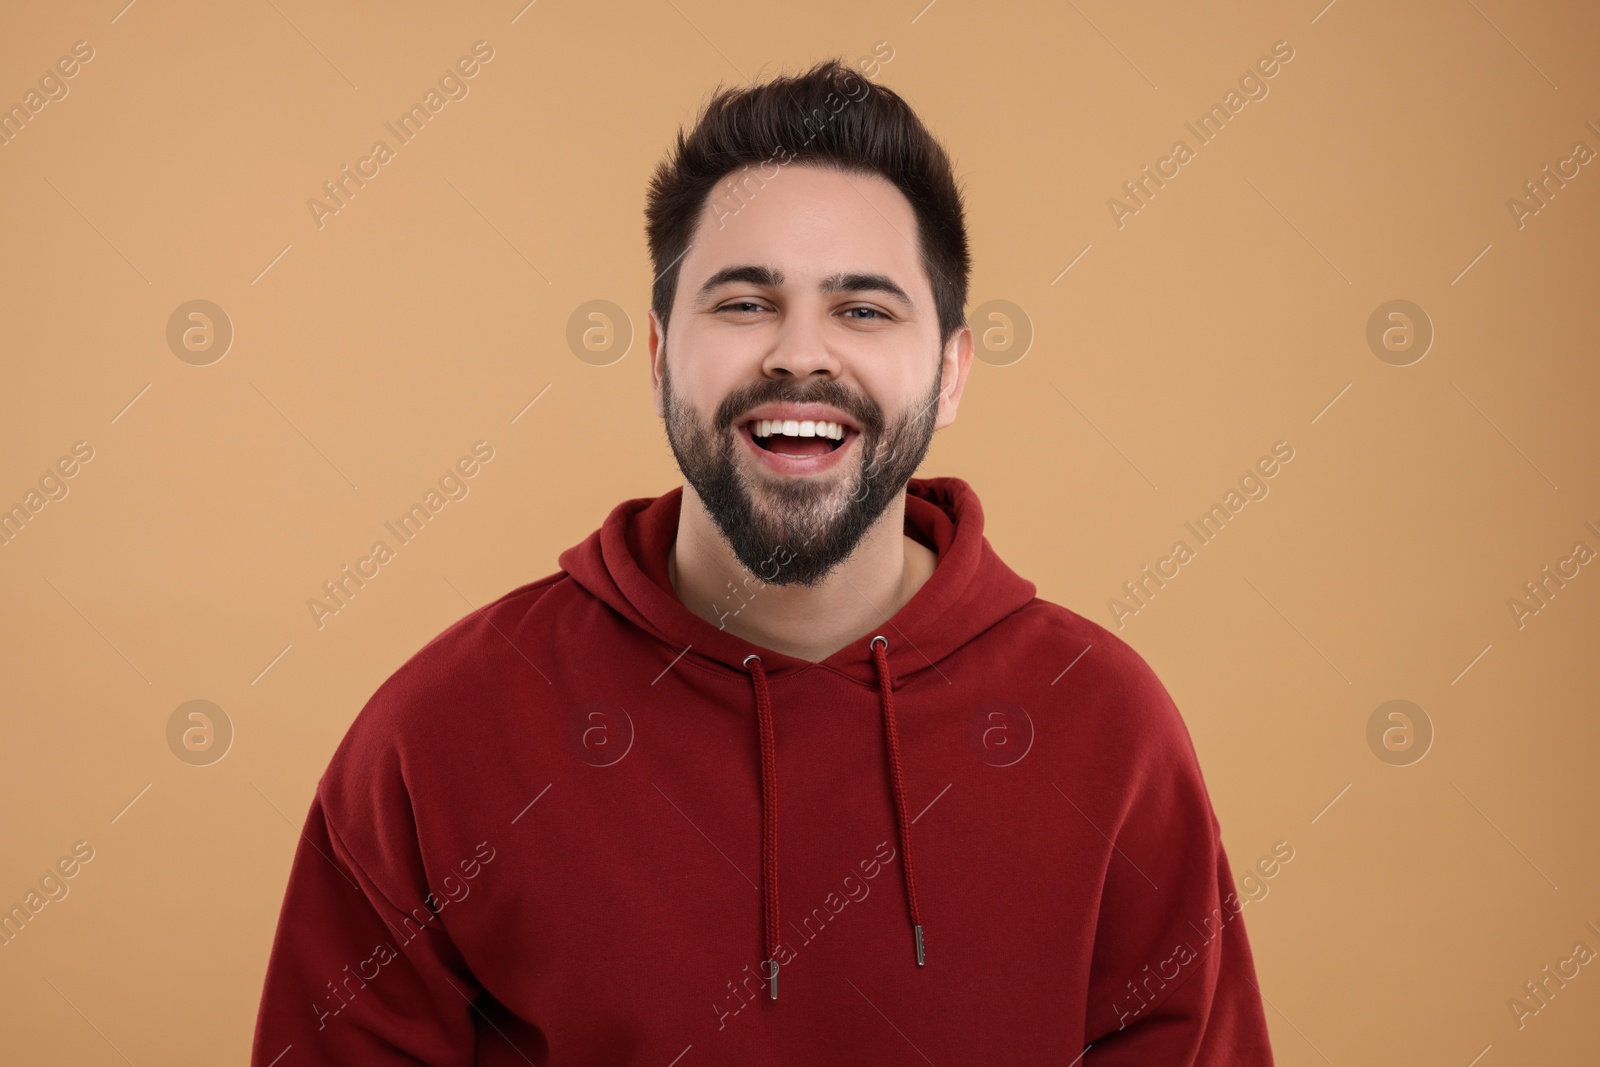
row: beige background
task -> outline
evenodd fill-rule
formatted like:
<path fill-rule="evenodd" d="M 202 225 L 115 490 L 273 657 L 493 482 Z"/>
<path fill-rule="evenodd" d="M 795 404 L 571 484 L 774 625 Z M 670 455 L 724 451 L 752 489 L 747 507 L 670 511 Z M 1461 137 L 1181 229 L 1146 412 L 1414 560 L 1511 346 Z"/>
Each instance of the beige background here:
<path fill-rule="evenodd" d="M 841 3 L 755 6 L 718 0 L 353 7 L 273 0 L 226 6 L 116 0 L 13 10 L 0 37 L 0 103 L 18 102 L 81 39 L 95 55 L 0 153 L 3 234 L 0 503 L 9 508 L 81 439 L 95 455 L 0 553 L 5 612 L 0 904 L 10 906 L 81 839 L 96 855 L 0 956 L 6 1060 L 73 1064 L 243 1063 L 296 831 L 330 753 L 369 694 L 405 657 L 470 608 L 543 575 L 621 499 L 664 492 L 679 481 L 650 402 L 642 336 L 651 272 L 642 241 L 643 182 L 672 134 L 717 84 L 892 49 L 875 80 L 904 93 L 951 149 L 968 192 L 975 270 L 970 307 L 1010 300 L 1035 331 L 1020 362 L 975 364 L 959 422 L 938 436 L 922 474 L 959 474 L 980 491 L 995 548 L 1046 597 L 1112 627 L 1108 602 L 1280 439 L 1296 458 L 1119 633 L 1152 663 L 1187 718 L 1238 873 L 1284 839 L 1296 854 L 1245 912 L 1281 1065 L 1593 1063 L 1600 1034 L 1600 966 L 1589 965 L 1519 1030 L 1506 1003 L 1600 924 L 1594 695 L 1600 568 L 1589 564 L 1520 629 L 1506 602 L 1581 540 L 1599 550 L 1595 344 L 1600 165 L 1590 163 L 1520 229 L 1506 202 L 1581 140 L 1600 151 L 1600 13 L 1554 2 L 1118 4 Z M 479 439 L 496 450 L 469 490 L 319 630 L 305 604 Z M 335 216 L 315 225 L 307 204 L 480 39 L 495 58 Z M 1121 229 L 1106 204 L 1281 39 L 1295 58 Z M 206 367 L 179 361 L 164 338 L 173 310 L 195 298 L 218 303 L 236 331 L 226 357 Z M 1367 347 L 1368 316 L 1393 298 L 1420 304 L 1437 333 L 1424 359 L 1393 367 Z M 618 303 L 641 336 L 609 366 L 579 360 L 565 339 L 572 311 L 595 298 Z M 189 699 L 215 701 L 236 731 L 224 760 L 193 767 L 167 747 L 168 717 Z M 1368 717 L 1391 698 L 1417 703 L 1436 735 L 1423 760 L 1395 767 L 1368 748 Z"/>

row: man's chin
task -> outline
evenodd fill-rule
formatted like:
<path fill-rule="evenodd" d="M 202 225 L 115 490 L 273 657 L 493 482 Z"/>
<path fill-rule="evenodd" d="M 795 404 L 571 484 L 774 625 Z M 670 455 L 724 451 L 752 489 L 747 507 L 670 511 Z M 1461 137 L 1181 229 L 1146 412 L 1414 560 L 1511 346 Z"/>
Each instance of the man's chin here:
<path fill-rule="evenodd" d="M 741 560 L 750 570 L 780 584 L 788 584 L 797 572 L 814 568 L 817 552 L 837 554 L 836 540 L 841 523 L 849 523 L 851 510 L 855 505 L 850 493 L 851 482 L 831 475 L 810 478 L 764 473 L 757 478 L 758 485 L 743 484 L 743 521 L 733 520 L 744 536 L 734 538 L 739 544 Z M 784 572 L 775 576 L 769 561 L 775 554 L 782 560 L 797 556 L 804 558 L 808 565 L 789 564 L 779 569 Z M 760 558 L 742 558 L 753 554 Z"/>
<path fill-rule="evenodd" d="M 763 540 L 792 547 L 804 543 L 821 542 L 844 514 L 850 502 L 847 493 L 841 488 L 836 497 L 812 495 L 803 502 L 772 500 L 759 490 L 747 497 L 747 507 L 756 528 L 763 532 Z"/>
<path fill-rule="evenodd" d="M 769 527 L 796 526 L 796 520 L 806 516 L 798 525 L 836 522 L 853 504 L 853 487 L 857 484 L 850 469 L 842 469 L 813 475 L 787 475 L 762 469 L 743 481 L 748 508 Z"/>

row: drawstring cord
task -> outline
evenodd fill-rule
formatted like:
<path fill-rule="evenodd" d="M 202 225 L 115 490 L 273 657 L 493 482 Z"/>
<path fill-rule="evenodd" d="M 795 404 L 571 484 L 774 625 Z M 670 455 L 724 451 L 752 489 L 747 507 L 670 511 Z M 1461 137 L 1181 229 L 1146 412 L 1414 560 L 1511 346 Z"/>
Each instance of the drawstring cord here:
<path fill-rule="evenodd" d="M 923 929 L 916 891 L 912 861 L 910 829 L 911 822 L 908 818 L 902 767 L 893 703 L 892 677 L 887 658 L 888 639 L 882 635 L 875 635 L 869 643 L 875 657 L 880 685 L 880 698 L 884 720 L 888 757 L 902 853 L 904 881 L 909 912 L 912 923 L 918 967 L 924 965 L 924 946 Z"/>
<path fill-rule="evenodd" d="M 751 673 L 756 695 L 756 708 L 761 749 L 763 910 L 765 951 L 770 955 L 762 962 L 770 968 L 770 998 L 778 999 L 779 909 L 777 870 L 777 791 L 775 740 L 770 693 L 760 655 L 750 654 L 742 662 Z M 887 657 L 888 639 L 879 633 L 869 641 L 877 672 L 892 791 L 901 849 L 903 875 L 918 967 L 925 964 L 924 936 L 912 865 L 911 842 L 899 741 L 894 715 L 892 679 Z"/>
<path fill-rule="evenodd" d="M 770 965 L 770 997 L 776 1001 L 778 994 L 779 905 L 777 874 L 777 792 L 775 744 L 770 697 L 765 672 L 759 656 L 751 654 L 743 662 L 752 672 L 756 693 L 756 705 L 761 747 L 763 905 L 765 928 L 765 946 L 770 955 L 764 962 Z"/>

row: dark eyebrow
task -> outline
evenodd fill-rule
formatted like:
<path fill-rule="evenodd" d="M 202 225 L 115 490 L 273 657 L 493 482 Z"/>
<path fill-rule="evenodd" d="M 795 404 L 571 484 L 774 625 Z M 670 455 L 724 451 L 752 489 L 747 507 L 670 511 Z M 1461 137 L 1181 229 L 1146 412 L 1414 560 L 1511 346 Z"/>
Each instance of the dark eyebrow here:
<path fill-rule="evenodd" d="M 744 283 L 767 288 L 779 288 L 783 281 L 783 273 L 764 266 L 754 265 L 741 265 L 724 268 L 710 276 L 698 291 L 697 297 L 702 300 L 715 289 L 731 283 Z"/>
<path fill-rule="evenodd" d="M 878 292 L 888 295 L 909 310 L 914 310 L 915 306 L 907 293 L 897 284 L 885 275 L 868 273 L 845 273 L 832 275 L 822 280 L 820 290 L 825 293 L 844 292 Z"/>
<path fill-rule="evenodd" d="M 889 296 L 909 310 L 915 310 L 915 305 L 905 290 L 886 275 L 871 273 L 837 273 L 821 280 L 819 288 L 822 293 L 855 292 L 879 292 Z M 735 283 L 744 283 L 767 288 L 780 288 L 785 280 L 782 272 L 762 265 L 740 265 L 725 268 L 713 274 L 700 288 L 697 295 L 701 300 L 720 286 Z"/>

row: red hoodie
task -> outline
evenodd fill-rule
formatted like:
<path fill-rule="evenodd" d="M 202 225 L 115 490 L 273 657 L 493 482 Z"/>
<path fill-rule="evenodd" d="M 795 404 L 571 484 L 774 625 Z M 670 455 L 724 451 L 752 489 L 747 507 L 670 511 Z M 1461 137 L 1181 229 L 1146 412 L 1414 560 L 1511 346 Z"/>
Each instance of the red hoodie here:
<path fill-rule="evenodd" d="M 666 571 L 683 489 L 619 504 L 596 533 L 560 556 L 561 571 L 515 590 L 451 626 L 389 677 L 356 718 L 320 780 L 295 857 L 268 968 L 252 1064 L 612 1065 L 785 1064 L 1048 1064 L 1139 1065 L 1271 1065 L 1268 1035 L 1229 865 L 1189 735 L 1168 693 L 1139 655 L 1106 629 L 1037 596 L 986 542 L 978 496 L 959 478 L 911 479 L 905 532 L 939 554 L 935 573 L 894 617 L 818 664 L 760 648 L 704 620 L 677 600 Z"/>

